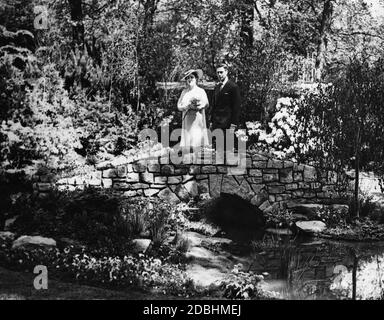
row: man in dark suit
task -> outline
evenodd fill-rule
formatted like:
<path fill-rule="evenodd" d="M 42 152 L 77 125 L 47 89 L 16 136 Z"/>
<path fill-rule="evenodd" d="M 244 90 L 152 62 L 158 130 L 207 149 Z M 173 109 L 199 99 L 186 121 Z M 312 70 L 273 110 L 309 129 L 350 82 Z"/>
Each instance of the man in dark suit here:
<path fill-rule="evenodd" d="M 219 82 L 215 87 L 212 107 L 211 114 L 211 119 L 212 129 L 236 129 L 238 125 L 239 121 L 240 110 L 241 102 L 240 92 L 239 88 L 236 83 L 228 79 L 228 67 L 224 64 L 222 64 L 217 67 L 216 71 Z"/>
<path fill-rule="evenodd" d="M 216 67 L 216 72 L 219 82 L 215 87 L 210 118 L 210 130 L 222 129 L 224 136 L 224 145 L 220 146 L 216 140 L 216 150 L 219 152 L 225 150 L 227 134 L 228 129 L 231 129 L 232 134 L 239 124 L 239 120 L 241 101 L 240 90 L 236 83 L 228 79 L 228 68 L 225 64 L 221 64 Z"/>

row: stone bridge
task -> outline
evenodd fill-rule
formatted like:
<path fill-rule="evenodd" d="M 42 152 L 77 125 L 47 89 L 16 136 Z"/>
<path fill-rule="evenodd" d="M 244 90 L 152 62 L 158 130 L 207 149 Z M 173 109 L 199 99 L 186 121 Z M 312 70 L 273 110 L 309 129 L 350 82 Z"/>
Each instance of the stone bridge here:
<path fill-rule="evenodd" d="M 95 167 L 95 171 L 87 175 L 50 180 L 43 176 L 38 177 L 38 182 L 33 186 L 40 192 L 45 192 L 56 186 L 60 190 L 73 190 L 89 186 L 103 188 L 113 188 L 128 197 L 144 196 L 149 197 L 158 197 L 175 203 L 188 201 L 195 198 L 218 197 L 222 193 L 235 194 L 263 209 L 267 207 L 289 207 L 293 203 L 320 203 L 325 204 L 334 203 L 343 198 L 351 183 L 350 177 L 345 174 L 330 170 L 321 170 L 312 166 L 275 159 L 268 155 L 257 153 L 247 153 L 244 158 L 246 162 L 245 171 L 238 170 L 237 163 L 215 164 L 213 160 L 210 164 L 192 162 L 188 164 L 172 164 L 169 155 L 135 160 L 123 156 L 111 161 L 100 163 Z"/>

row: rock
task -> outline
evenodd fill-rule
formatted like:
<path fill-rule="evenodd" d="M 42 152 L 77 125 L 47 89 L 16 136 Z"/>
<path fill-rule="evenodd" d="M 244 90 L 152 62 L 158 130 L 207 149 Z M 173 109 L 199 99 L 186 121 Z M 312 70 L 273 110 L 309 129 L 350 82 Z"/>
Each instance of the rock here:
<path fill-rule="evenodd" d="M 198 189 L 198 185 L 196 181 L 189 181 L 184 184 L 184 187 L 192 198 L 194 198 L 198 196 L 199 194 Z"/>
<path fill-rule="evenodd" d="M 170 184 L 176 184 L 176 185 L 181 183 L 183 179 L 183 177 L 181 176 L 170 176 L 172 177 L 168 177 L 167 183 Z"/>
<path fill-rule="evenodd" d="M 225 175 L 223 178 L 221 188 L 221 192 L 229 194 L 231 194 L 237 190 L 239 189 L 239 185 L 233 176 Z"/>
<path fill-rule="evenodd" d="M 192 247 L 188 251 L 185 256 L 193 263 L 198 264 L 205 268 L 213 268 L 218 270 L 222 272 L 228 272 L 232 269 L 234 264 L 229 253 L 223 252 L 218 252 L 207 249 L 203 247 Z"/>
<path fill-rule="evenodd" d="M 39 247 L 47 247 L 45 248 L 52 247 L 56 247 L 56 242 L 55 240 L 51 238 L 47 238 L 39 236 L 21 236 L 13 242 L 12 249 L 16 249 L 30 247 L 30 246 Z"/>
<path fill-rule="evenodd" d="M 150 246 L 152 241 L 149 239 L 136 239 L 132 240 L 133 247 L 132 250 L 135 253 L 144 253 L 148 250 Z"/>
<path fill-rule="evenodd" d="M 112 167 L 112 165 L 111 161 L 103 161 L 105 162 L 101 162 L 96 165 L 96 168 L 97 170 L 101 170 L 108 169 Z"/>
<path fill-rule="evenodd" d="M 269 201 L 267 200 L 261 204 L 259 208 L 260 210 L 264 212 L 268 210 L 270 207 L 271 209 L 271 205 Z"/>
<path fill-rule="evenodd" d="M 212 237 L 210 236 L 208 237 L 198 233 L 196 232 L 188 231 L 183 233 L 181 236 L 184 239 L 188 239 L 188 242 L 189 240 L 191 246 L 198 246 L 203 245 L 208 247 L 212 245 L 212 246 L 221 245 L 223 244 L 228 245 L 232 243 L 232 240 L 224 238 Z"/>
<path fill-rule="evenodd" d="M 165 189 L 159 192 L 158 196 L 159 198 L 172 203 L 176 204 L 180 202 L 179 198 L 168 188 Z"/>
<path fill-rule="evenodd" d="M 113 185 L 113 180 L 111 179 L 102 179 L 102 180 L 101 184 L 103 188 L 111 188 Z"/>
<path fill-rule="evenodd" d="M 191 264 L 187 266 L 186 273 L 191 280 L 193 281 L 196 286 L 203 287 L 209 287 L 213 285 L 219 285 L 227 276 L 227 272 L 222 272 L 215 268 L 208 268 L 201 266 L 197 264 Z"/>
<path fill-rule="evenodd" d="M 222 175 L 212 174 L 213 175 L 209 175 L 209 186 L 210 194 L 212 197 L 216 197 L 220 196 L 222 179 Z"/>
<path fill-rule="evenodd" d="M 306 233 L 310 233 L 315 234 L 323 232 L 326 228 L 326 224 L 324 222 L 318 221 L 298 221 L 300 222 L 296 222 L 296 226 L 299 230 L 304 232 Z"/>
<path fill-rule="evenodd" d="M 146 189 L 148 190 L 144 190 L 144 193 L 146 197 L 151 197 L 157 194 L 158 194 L 159 190 L 157 189 Z"/>
<path fill-rule="evenodd" d="M 9 231 L 11 227 L 15 222 L 17 220 L 18 216 L 11 218 L 6 220 L 4 225 L 4 229 L 5 231 Z"/>
<path fill-rule="evenodd" d="M 267 229 L 266 232 L 272 234 L 282 236 L 289 236 L 293 235 L 293 232 L 291 230 L 287 229 Z"/>
<path fill-rule="evenodd" d="M 7 231 L 2 231 L 4 232 L 0 232 L 0 239 L 5 241 L 7 240 L 11 240 L 12 242 L 15 238 L 15 234 L 11 232 Z"/>
<path fill-rule="evenodd" d="M 311 166 L 305 165 L 304 168 L 304 181 L 309 182 L 311 182 L 316 181 L 317 177 L 317 173 L 316 168 L 315 168 Z"/>
<path fill-rule="evenodd" d="M 263 175 L 263 182 L 278 182 L 279 180 L 279 178 L 278 173 L 266 173 L 264 174 Z"/>
<path fill-rule="evenodd" d="M 315 247 L 316 245 L 316 247 L 320 246 L 324 244 L 324 241 L 315 241 L 307 243 L 302 243 L 301 246 L 309 247 L 313 246 Z"/>
<path fill-rule="evenodd" d="M 269 196 L 266 190 L 263 189 L 257 193 L 251 200 L 251 203 L 256 206 L 258 207 L 263 205 L 267 200 L 268 202 Z M 261 209 L 262 211 L 264 210 L 262 209 Z"/>
<path fill-rule="evenodd" d="M 102 172 L 102 177 L 105 178 L 113 178 L 117 177 L 117 170 L 115 169 L 107 169 Z"/>
<path fill-rule="evenodd" d="M 191 197 L 187 190 L 184 186 L 185 185 L 178 185 L 174 190 L 174 192 L 179 199 L 184 202 L 188 202 L 189 201 Z"/>
<path fill-rule="evenodd" d="M 291 168 L 287 168 L 289 169 L 284 169 L 280 170 L 280 182 L 285 183 L 292 183 L 293 181 L 293 169 Z"/>
<path fill-rule="evenodd" d="M 212 260 L 216 258 L 214 253 L 209 250 L 205 248 L 194 246 L 186 253 L 186 257 L 189 259 L 200 260 L 208 260 L 206 261 Z"/>

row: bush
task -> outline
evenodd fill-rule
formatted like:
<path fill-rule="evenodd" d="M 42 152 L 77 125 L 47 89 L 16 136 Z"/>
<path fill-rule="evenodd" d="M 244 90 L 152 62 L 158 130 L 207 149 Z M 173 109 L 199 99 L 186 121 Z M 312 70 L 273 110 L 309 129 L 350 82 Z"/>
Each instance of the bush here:
<path fill-rule="evenodd" d="M 159 259 L 141 255 L 137 256 L 127 255 L 123 257 L 115 256 L 107 256 L 104 251 L 96 250 L 90 250 L 86 248 L 76 248 L 69 246 L 61 250 L 57 249 L 43 249 L 39 248 L 26 250 L 24 249 L 10 250 L 11 242 L 7 243 L 1 242 L 2 250 L 0 250 L 0 261 L 1 265 L 15 269 L 31 272 L 36 265 L 45 265 L 50 270 L 52 270 L 52 275 L 60 279 L 109 288 L 126 288 L 134 286 L 149 290 L 156 289 L 164 294 L 170 294 L 182 296 L 191 295 L 192 282 L 186 275 L 182 269 L 182 265 L 174 265 L 166 263 Z"/>
<path fill-rule="evenodd" d="M 317 218 L 322 221 L 329 227 L 342 226 L 346 225 L 347 222 L 349 222 L 350 214 L 348 211 L 335 210 L 331 208 L 327 207 L 323 207 L 322 209 L 317 210 L 316 215 L 317 213 Z"/>
<path fill-rule="evenodd" d="M 251 272 L 246 272 L 242 271 L 242 264 L 235 266 L 228 278 L 223 281 L 220 286 L 223 290 L 223 297 L 229 299 L 238 299 L 243 300 L 254 299 L 260 297 L 260 293 L 258 287 L 259 282 L 263 280 L 263 276 L 257 275 Z"/>
<path fill-rule="evenodd" d="M 250 138 L 251 148 L 261 151 L 271 153 L 280 158 L 295 157 L 295 146 L 297 146 L 297 135 L 301 134 L 297 130 L 297 123 L 296 119 L 297 107 L 294 106 L 292 98 L 282 98 L 278 100 L 276 107 L 276 113 L 268 124 L 264 125 L 260 122 L 247 122 L 246 124 Z"/>
<path fill-rule="evenodd" d="M 374 199 L 373 195 L 369 195 L 362 193 L 359 194 L 360 217 L 364 218 L 368 218 L 381 224 L 384 224 L 384 208 L 380 199 Z M 356 205 L 355 200 L 351 198 L 349 201 L 350 211 L 350 216 L 356 216 Z"/>
<path fill-rule="evenodd" d="M 372 202 L 373 197 L 368 195 L 363 194 L 359 194 L 359 200 L 358 198 L 360 210 L 360 216 L 363 217 L 368 217 L 374 212 L 376 208 L 376 204 Z M 349 201 L 349 209 L 350 207 L 349 213 L 351 217 L 356 216 L 356 203 L 354 198 L 350 198 Z"/>
<path fill-rule="evenodd" d="M 123 254 L 129 249 L 127 243 L 135 237 L 142 237 L 146 233 L 153 240 L 154 244 L 160 246 L 164 240 L 167 232 L 175 226 L 174 216 L 175 210 L 170 204 L 159 199 L 143 198 L 123 198 L 120 193 L 109 190 L 102 190 L 90 188 L 83 191 L 65 192 L 51 191 L 43 198 L 29 194 L 25 194 L 18 198 L 11 211 L 13 216 L 19 216 L 13 227 L 14 231 L 23 234 L 38 234 L 55 238 L 64 237 L 77 240 L 93 248 L 105 248 L 112 253 Z"/>
<path fill-rule="evenodd" d="M 265 214 L 267 221 L 267 225 L 268 227 L 277 228 L 290 227 L 294 221 L 294 218 L 291 211 L 286 209 L 280 209 L 276 210 L 269 211 Z"/>
<path fill-rule="evenodd" d="M 120 105 L 119 108 L 113 106 L 107 98 L 97 95 L 90 98 L 83 91 L 79 91 L 72 95 L 72 99 L 77 107 L 71 115 L 75 127 L 77 128 L 82 146 L 78 151 L 83 155 L 91 156 L 95 155 L 99 152 L 107 152 L 115 155 L 120 154 L 125 150 L 132 148 L 136 143 L 138 132 L 138 124 L 139 119 L 137 115 L 134 111 L 131 105 Z"/>

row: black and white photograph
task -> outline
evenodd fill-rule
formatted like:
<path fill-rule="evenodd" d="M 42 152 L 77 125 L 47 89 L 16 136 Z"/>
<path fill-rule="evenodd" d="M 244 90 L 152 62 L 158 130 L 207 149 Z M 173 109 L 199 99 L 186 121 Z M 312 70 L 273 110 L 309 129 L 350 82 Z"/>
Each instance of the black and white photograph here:
<path fill-rule="evenodd" d="M 324 301 L 384 300 L 384 0 L 0 0 L 0 300 L 130 300 L 132 319 L 189 318 L 249 318 L 262 303 L 311 300 Z"/>

